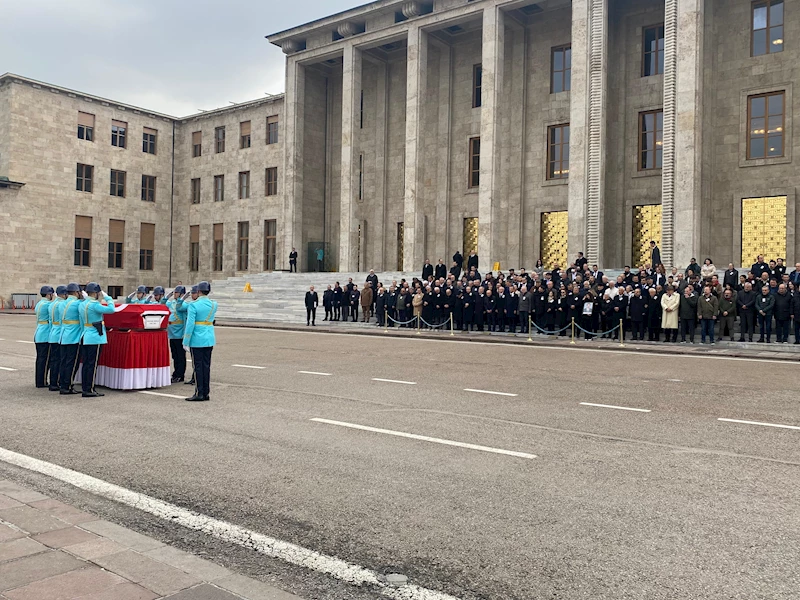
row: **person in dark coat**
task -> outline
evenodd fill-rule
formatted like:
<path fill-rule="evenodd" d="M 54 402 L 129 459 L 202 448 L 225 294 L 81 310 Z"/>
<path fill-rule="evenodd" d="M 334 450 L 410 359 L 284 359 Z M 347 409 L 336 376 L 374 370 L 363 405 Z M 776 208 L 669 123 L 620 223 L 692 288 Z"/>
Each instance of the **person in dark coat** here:
<path fill-rule="evenodd" d="M 563 337 L 567 335 L 566 327 L 568 322 L 569 306 L 570 301 L 566 289 L 562 289 L 557 300 L 556 321 L 555 326 L 558 331 L 559 329 L 559 336 Z"/>
<path fill-rule="evenodd" d="M 386 319 L 386 309 L 388 296 L 385 292 L 384 288 L 380 287 L 375 298 L 375 311 L 378 326 L 384 326 Z"/>
<path fill-rule="evenodd" d="M 485 322 L 489 331 L 495 331 L 497 323 L 496 318 L 496 297 L 491 288 L 487 289 L 483 299 L 484 319 Z"/>
<path fill-rule="evenodd" d="M 609 295 L 603 295 L 600 305 L 601 321 L 601 325 L 600 325 L 602 332 L 609 332 L 614 326 L 614 299 Z M 602 339 L 611 338 L 611 333 L 603 333 Z"/>
<path fill-rule="evenodd" d="M 649 296 L 647 304 L 647 310 L 646 323 L 648 331 L 648 341 L 659 341 L 661 330 L 662 312 L 660 300 L 657 290 L 651 287 L 648 291 Z"/>
<path fill-rule="evenodd" d="M 453 261 L 455 265 L 462 269 L 464 260 L 462 255 L 459 250 L 456 250 L 452 258 Z"/>
<path fill-rule="evenodd" d="M 469 272 L 474 266 L 476 273 L 479 269 L 479 262 L 478 255 L 473 252 L 468 256 L 467 263 L 467 269 Z"/>
<path fill-rule="evenodd" d="M 457 282 L 461 277 L 461 275 L 462 267 L 460 266 L 454 261 L 451 268 L 450 269 L 450 273 L 454 278 Z"/>
<path fill-rule="evenodd" d="M 696 294 L 691 286 L 687 286 L 684 291 L 678 310 L 679 314 L 679 325 L 681 337 L 681 343 L 685 343 L 687 334 L 688 334 L 690 343 L 694 344 L 694 340 L 696 328 L 698 304 L 699 296 Z"/>
<path fill-rule="evenodd" d="M 775 301 L 773 296 L 770 292 L 768 286 L 763 286 L 761 294 L 757 297 L 756 308 L 760 331 L 760 336 L 759 343 L 770 343 L 771 332 L 772 328 L 772 319 Z"/>
<path fill-rule="evenodd" d="M 644 341 L 645 320 L 647 315 L 648 303 L 648 298 L 642 296 L 641 289 L 637 288 L 634 291 L 629 301 L 629 314 L 631 322 L 632 337 L 633 341 Z"/>
<path fill-rule="evenodd" d="M 739 272 L 735 269 L 733 264 L 729 262 L 728 269 L 725 271 L 722 284 L 724 289 L 726 285 L 730 284 L 732 289 L 736 290 L 739 283 Z"/>
<path fill-rule="evenodd" d="M 519 310 L 520 296 L 514 287 L 507 297 L 505 308 L 505 320 L 510 333 L 516 333 L 517 324 L 519 319 Z"/>
<path fill-rule="evenodd" d="M 453 307 L 453 313 L 454 329 L 463 330 L 464 324 L 464 307 L 466 294 L 464 290 L 459 288 L 454 296 Z"/>
<path fill-rule="evenodd" d="M 540 284 L 534 294 L 533 303 L 534 324 L 539 328 L 535 331 L 538 333 L 542 333 L 540 329 L 545 329 L 545 325 L 546 299 L 546 294 L 543 287 Z"/>
<path fill-rule="evenodd" d="M 650 262 L 653 269 L 655 270 L 657 266 L 661 264 L 660 250 L 654 241 L 650 241 L 650 256 L 651 260 Z"/>
<path fill-rule="evenodd" d="M 443 323 L 444 307 L 445 301 L 444 296 L 439 287 L 435 287 L 433 293 L 433 318 L 432 325 L 439 325 Z"/>
<path fill-rule="evenodd" d="M 447 278 L 447 267 L 440 258 L 434 270 L 434 276 L 436 280 L 443 279 Z"/>
<path fill-rule="evenodd" d="M 360 303 L 360 298 L 361 294 L 359 290 L 357 285 L 353 284 L 352 289 L 349 295 L 349 307 L 353 322 L 356 322 L 358 318 L 358 314 Z"/>
<path fill-rule="evenodd" d="M 386 324 L 390 327 L 394 327 L 395 325 L 394 321 L 400 320 L 398 317 L 396 309 L 397 303 L 398 292 L 396 288 L 392 286 L 389 290 L 386 299 L 386 308 L 388 323 Z"/>
<path fill-rule="evenodd" d="M 594 337 L 594 333 L 597 328 L 598 314 L 597 298 L 594 291 L 590 289 L 582 296 L 581 305 L 581 326 L 584 331 L 585 340 L 591 341 Z"/>
<path fill-rule="evenodd" d="M 503 286 L 498 286 L 496 296 L 493 296 L 495 300 L 494 317 L 494 326 L 491 331 L 497 331 L 504 332 L 504 326 L 505 310 L 507 299 L 507 295 Z"/>
<path fill-rule="evenodd" d="M 428 281 L 429 278 L 433 276 L 434 272 L 433 264 L 432 266 L 429 261 L 426 259 L 422 269 L 421 279 L 424 282 Z"/>
<path fill-rule="evenodd" d="M 611 324 L 612 328 L 620 325 L 620 321 L 625 322 L 627 318 L 628 299 L 626 295 L 622 290 L 613 298 L 613 305 L 612 322 Z M 619 339 L 619 329 L 614 332 L 614 340 Z M 623 331 L 623 342 L 624 340 L 624 329 Z"/>
<path fill-rule="evenodd" d="M 307 326 L 315 326 L 315 322 L 316 310 L 318 306 L 319 300 L 317 292 L 315 290 L 314 286 L 310 286 L 309 291 L 306 292 L 305 297 L 305 305 L 307 313 Z"/>
<path fill-rule="evenodd" d="M 522 288 L 519 300 L 518 307 L 520 330 L 521 333 L 529 333 L 529 319 L 532 308 L 533 300 L 533 294 L 525 284 Z"/>
<path fill-rule="evenodd" d="M 484 332 L 485 314 L 486 289 L 482 287 L 479 287 L 477 294 L 474 298 L 474 319 L 477 331 Z"/>
<path fill-rule="evenodd" d="M 343 291 L 338 281 L 337 281 L 334 287 L 333 292 L 333 303 L 334 315 L 332 320 L 339 321 L 341 320 L 341 316 L 343 296 Z"/>
<path fill-rule="evenodd" d="M 542 323 L 541 327 L 549 333 L 555 330 L 557 307 L 557 300 L 555 291 L 551 289 L 546 294 L 544 304 L 544 312 L 542 318 Z"/>
<path fill-rule="evenodd" d="M 441 323 L 446 324 L 445 329 L 450 329 L 451 327 L 455 328 L 455 324 L 450 322 L 454 320 L 453 312 L 454 313 L 456 298 L 452 293 L 452 288 L 447 288 L 444 292 L 442 300 L 442 309 Z"/>
<path fill-rule="evenodd" d="M 332 320 L 333 313 L 334 293 L 331 286 L 329 284 L 323 294 L 323 304 L 325 312 L 325 316 L 323 320 L 326 321 Z"/>
<path fill-rule="evenodd" d="M 429 328 L 433 324 L 434 312 L 434 304 L 435 300 L 433 290 L 429 289 L 424 292 L 423 298 L 422 319 L 424 321 L 423 326 Z"/>
<path fill-rule="evenodd" d="M 773 296 L 775 301 L 773 312 L 776 324 L 776 343 L 788 343 L 789 331 L 789 326 L 791 319 L 792 298 L 784 284 L 780 284 L 778 293 Z"/>
<path fill-rule="evenodd" d="M 467 286 L 466 290 L 463 297 L 463 308 L 462 331 L 473 331 L 475 326 L 475 300 L 477 293 L 471 286 Z"/>
<path fill-rule="evenodd" d="M 582 299 L 586 292 L 581 290 L 576 284 L 568 295 L 568 322 L 572 324 L 573 318 L 576 325 L 581 325 L 582 319 L 583 302 Z"/>
<path fill-rule="evenodd" d="M 745 342 L 745 336 L 747 336 L 747 341 L 752 342 L 754 333 L 756 312 L 755 307 L 757 299 L 757 295 L 750 282 L 746 282 L 742 291 L 737 294 L 736 303 L 737 301 L 737 312 L 740 318 L 740 337 L 738 341 Z"/>
<path fill-rule="evenodd" d="M 764 257 L 760 254 L 757 258 L 757 262 L 752 265 L 750 270 L 753 274 L 756 279 L 760 279 L 763 273 L 769 271 L 769 265 L 764 261 Z"/>

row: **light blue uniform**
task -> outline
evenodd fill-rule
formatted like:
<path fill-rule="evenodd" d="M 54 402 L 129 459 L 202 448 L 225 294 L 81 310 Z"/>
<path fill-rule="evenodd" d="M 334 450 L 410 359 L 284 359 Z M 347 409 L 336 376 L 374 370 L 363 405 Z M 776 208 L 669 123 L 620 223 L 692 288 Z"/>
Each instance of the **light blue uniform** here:
<path fill-rule="evenodd" d="M 84 301 L 80 311 L 80 318 L 83 331 L 82 341 L 85 346 L 107 344 L 107 338 L 105 326 L 102 329 L 102 335 L 100 335 L 92 324 L 103 320 L 103 314 L 114 313 L 114 304 L 112 299 L 106 295 L 105 298 L 109 305 L 105 306 L 96 299 L 88 298 Z"/>
<path fill-rule="evenodd" d="M 126 303 L 129 304 L 147 304 L 146 296 L 141 299 L 134 298 L 126 299 Z"/>
<path fill-rule="evenodd" d="M 168 330 L 168 339 L 181 339 L 184 337 L 185 325 L 189 303 L 180 298 L 176 300 L 170 300 L 167 304 L 170 310 Z"/>
<path fill-rule="evenodd" d="M 35 311 L 37 319 L 37 325 L 35 333 L 34 342 L 39 343 L 49 343 L 49 339 L 51 327 L 50 308 L 52 302 L 44 298 L 36 304 Z"/>
<path fill-rule="evenodd" d="M 61 321 L 61 336 L 60 343 L 63 345 L 71 345 L 80 343 L 83 332 L 82 324 L 80 318 L 80 309 L 83 303 L 82 299 L 71 296 L 64 301 L 63 305 Z"/>
<path fill-rule="evenodd" d="M 184 345 L 193 348 L 202 348 L 215 346 L 215 337 L 213 324 L 217 310 L 217 302 L 209 299 L 205 296 L 201 295 L 197 300 L 190 303 L 188 307 L 184 333 Z"/>
<path fill-rule="evenodd" d="M 58 297 L 50 304 L 50 315 L 51 327 L 48 341 L 52 344 L 60 344 L 62 324 L 61 322 L 63 314 L 65 299 Z"/>

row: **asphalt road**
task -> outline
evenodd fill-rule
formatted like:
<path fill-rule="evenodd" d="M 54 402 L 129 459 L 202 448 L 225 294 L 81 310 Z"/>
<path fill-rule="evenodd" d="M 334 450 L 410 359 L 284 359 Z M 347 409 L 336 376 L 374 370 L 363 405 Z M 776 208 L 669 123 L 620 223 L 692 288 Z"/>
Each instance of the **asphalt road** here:
<path fill-rule="evenodd" d="M 794 599 L 800 596 L 800 443 L 797 364 L 788 363 L 425 340 L 219 328 L 213 359 L 211 403 L 196 403 L 133 392 L 108 392 L 104 398 L 63 397 L 33 388 L 33 346 L 15 340 L 31 340 L 31 319 L 0 315 L 0 368 L 0 391 L 0 446 L 47 461 L 382 572 L 390 567 L 420 585 L 466 599 Z M 209 539 L 0 463 L 0 476 L 25 480 L 123 523 L 309 598 L 370 599 L 379 595 Z M 526 458 L 320 422 L 315 418 L 534 455 Z M 792 426 L 796 429 L 729 422 L 720 418 Z M 163 392 L 183 395 L 191 388 L 178 384 Z"/>

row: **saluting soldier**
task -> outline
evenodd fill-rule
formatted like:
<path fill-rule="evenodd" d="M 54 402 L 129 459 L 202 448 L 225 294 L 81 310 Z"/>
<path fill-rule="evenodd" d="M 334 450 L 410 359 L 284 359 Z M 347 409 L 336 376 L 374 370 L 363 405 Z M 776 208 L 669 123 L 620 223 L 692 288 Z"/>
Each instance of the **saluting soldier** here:
<path fill-rule="evenodd" d="M 59 285 L 56 289 L 56 298 L 50 305 L 50 314 L 51 326 L 49 338 L 49 363 L 48 367 L 50 372 L 49 391 L 59 391 L 60 365 L 60 344 L 64 304 L 67 294 L 67 287 L 63 285 Z"/>
<path fill-rule="evenodd" d="M 130 295 L 126 298 L 126 303 L 133 304 L 147 304 L 146 294 L 147 296 L 147 289 L 145 285 L 140 285 L 134 293 Z"/>
<path fill-rule="evenodd" d="M 186 366 L 186 354 L 183 348 L 183 338 L 188 307 L 183 298 L 186 292 L 185 287 L 180 285 L 175 288 L 171 294 L 172 298 L 165 303 L 170 310 L 169 322 L 167 330 L 168 334 L 170 348 L 174 366 L 171 383 L 184 382 Z"/>
<path fill-rule="evenodd" d="M 40 293 L 42 298 L 36 305 L 35 311 L 37 319 L 37 325 L 34 338 L 36 349 L 35 384 L 37 388 L 41 388 L 48 387 L 47 376 L 47 372 L 49 360 L 49 338 L 51 326 L 50 307 L 54 297 L 54 290 L 50 285 L 41 286 Z"/>
<path fill-rule="evenodd" d="M 63 306 L 61 322 L 60 355 L 60 369 L 59 382 L 61 395 L 78 394 L 72 387 L 74 378 L 79 362 L 79 353 L 80 343 L 83 331 L 80 318 L 80 310 L 83 300 L 79 284 L 72 282 L 67 285 L 67 296 Z"/>
<path fill-rule="evenodd" d="M 161 286 L 156 286 L 153 291 L 153 301 L 148 300 L 147 304 L 159 304 L 166 305 L 168 300 L 165 297 L 165 289 Z"/>
<path fill-rule="evenodd" d="M 215 343 L 214 322 L 218 304 L 207 297 L 212 289 L 208 281 L 198 283 L 199 298 L 188 306 L 184 335 L 183 350 L 191 352 L 196 381 L 195 394 L 191 397 L 185 399 L 188 401 L 210 401 L 210 379 L 211 355 Z"/>
<path fill-rule="evenodd" d="M 83 362 L 82 371 L 82 397 L 99 397 L 105 395 L 94 390 L 96 370 L 102 348 L 107 342 L 106 331 L 103 320 L 103 315 L 113 313 L 115 309 L 113 299 L 102 292 L 100 285 L 94 282 L 89 282 L 86 286 L 87 297 L 81 306 L 80 317 L 83 330 L 81 357 Z M 100 301 L 101 295 L 108 304 L 104 305 Z"/>

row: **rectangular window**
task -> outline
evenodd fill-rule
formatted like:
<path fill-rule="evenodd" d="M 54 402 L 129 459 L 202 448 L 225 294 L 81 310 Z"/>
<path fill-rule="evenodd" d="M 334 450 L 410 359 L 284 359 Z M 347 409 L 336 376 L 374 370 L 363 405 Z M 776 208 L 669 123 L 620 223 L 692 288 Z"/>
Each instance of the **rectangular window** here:
<path fill-rule="evenodd" d="M 569 153 L 570 131 L 569 124 L 564 124 L 548 127 L 548 141 L 547 158 L 548 162 L 547 175 L 547 180 L 567 179 L 569 175 Z"/>
<path fill-rule="evenodd" d="M 141 197 L 142 201 L 155 202 L 156 192 L 156 176 L 142 175 Z"/>
<path fill-rule="evenodd" d="M 643 57 L 642 76 L 645 77 L 664 73 L 665 39 L 665 29 L 663 23 L 643 29 Z"/>
<path fill-rule="evenodd" d="M 76 190 L 91 193 L 93 188 L 93 166 L 77 163 L 76 182 Z"/>
<path fill-rule="evenodd" d="M 784 0 L 764 0 L 753 2 L 752 7 L 752 26 L 751 55 L 754 56 L 782 52 L 784 47 Z"/>
<path fill-rule="evenodd" d="M 782 91 L 748 97 L 748 138 L 747 159 L 753 159 L 782 157 L 784 153 L 785 109 L 785 92 Z"/>
<path fill-rule="evenodd" d="M 639 113 L 639 159 L 638 170 L 662 169 L 663 145 L 663 110 L 656 110 Z"/>
<path fill-rule="evenodd" d="M 277 144 L 279 137 L 279 127 L 278 116 L 272 116 L 267 118 L 267 129 L 266 144 Z"/>
<path fill-rule="evenodd" d="M 276 220 L 265 220 L 264 225 L 264 271 L 274 271 L 276 267 L 277 247 L 277 229 Z"/>
<path fill-rule="evenodd" d="M 223 153 L 225 150 L 225 126 L 215 128 L 215 153 Z"/>
<path fill-rule="evenodd" d="M 468 188 L 475 188 L 479 187 L 480 179 L 480 137 L 473 137 L 469 141 Z"/>
<path fill-rule="evenodd" d="M 109 285 L 108 288 L 108 295 L 115 299 L 117 298 L 121 298 L 124 294 L 123 290 L 123 286 L 117 286 Z"/>
<path fill-rule="evenodd" d="M 93 133 L 95 122 L 95 115 L 87 113 L 78 112 L 78 119 L 77 138 L 88 141 L 93 141 Z"/>
<path fill-rule="evenodd" d="M 267 168 L 265 174 L 266 187 L 265 192 L 266 196 L 270 196 L 277 195 L 278 191 L 278 170 L 277 166 L 272 168 Z"/>
<path fill-rule="evenodd" d="M 224 201 L 224 175 L 219 175 L 214 177 L 214 202 L 220 202 Z"/>
<path fill-rule="evenodd" d="M 251 121 L 240 122 L 240 149 L 251 148 Z"/>
<path fill-rule="evenodd" d="M 551 65 L 551 93 L 558 93 L 571 90 L 571 44 L 559 47 L 552 48 Z"/>
<path fill-rule="evenodd" d="M 202 131 L 192 132 L 192 157 L 200 157 L 202 154 Z"/>
<path fill-rule="evenodd" d="M 141 223 L 140 236 L 140 246 L 139 269 L 142 270 L 153 270 L 153 260 L 155 229 L 155 224 L 149 223 Z"/>
<path fill-rule="evenodd" d="M 155 155 L 156 153 L 157 130 L 151 129 L 145 127 L 143 131 L 143 152 Z"/>
<path fill-rule="evenodd" d="M 238 222 L 238 250 L 237 263 L 239 271 L 245 271 L 249 269 L 249 222 Z"/>
<path fill-rule="evenodd" d="M 223 233 L 223 223 L 218 223 L 213 225 L 213 271 L 223 271 L 223 254 L 224 250 Z"/>
<path fill-rule="evenodd" d="M 125 221 L 110 219 L 109 225 L 108 260 L 108 268 L 115 268 L 119 269 L 123 268 L 123 257 L 124 239 Z"/>
<path fill-rule="evenodd" d="M 112 146 L 123 148 L 126 148 L 126 142 L 127 122 L 112 120 L 112 127 L 111 140 Z"/>
<path fill-rule="evenodd" d="M 364 126 L 364 93 L 363 88 L 360 93 L 360 97 L 359 120 L 359 126 L 362 130 Z"/>
<path fill-rule="evenodd" d="M 200 204 L 201 184 L 201 178 L 195 178 L 191 180 L 191 204 Z"/>
<path fill-rule="evenodd" d="M 482 103 L 482 64 L 475 64 L 473 67 L 473 83 L 472 104 L 473 108 L 481 107 Z"/>
<path fill-rule="evenodd" d="M 358 200 L 363 200 L 364 196 L 364 155 L 359 153 L 359 163 L 358 186 Z"/>
<path fill-rule="evenodd" d="M 125 197 L 125 190 L 126 172 L 114 170 L 112 168 L 110 178 L 110 195 L 120 197 Z"/>
<path fill-rule="evenodd" d="M 240 172 L 238 180 L 239 186 L 239 199 L 245 199 L 250 197 L 250 171 L 246 172 Z"/>
<path fill-rule="evenodd" d="M 190 228 L 190 242 L 189 265 L 190 271 L 195 272 L 199 270 L 199 225 L 192 225 Z"/>
<path fill-rule="evenodd" d="M 84 216 L 75 216 L 75 223 L 74 254 L 74 266 L 90 267 L 90 256 L 92 232 L 92 217 Z"/>

